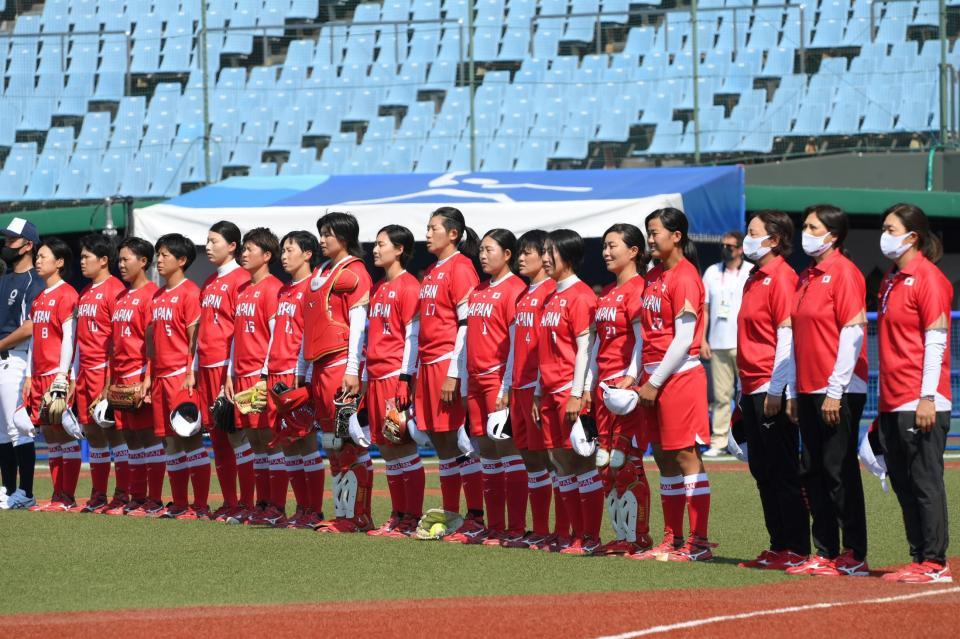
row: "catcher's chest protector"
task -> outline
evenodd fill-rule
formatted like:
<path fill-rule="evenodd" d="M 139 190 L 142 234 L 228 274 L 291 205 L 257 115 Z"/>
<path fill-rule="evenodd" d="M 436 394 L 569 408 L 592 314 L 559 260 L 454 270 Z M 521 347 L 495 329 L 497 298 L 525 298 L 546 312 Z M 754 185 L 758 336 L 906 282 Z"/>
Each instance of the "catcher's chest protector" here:
<path fill-rule="evenodd" d="M 304 358 L 308 361 L 314 361 L 348 350 L 349 332 L 348 317 L 340 317 L 331 304 L 331 294 L 345 294 L 354 291 L 360 282 L 359 277 L 346 267 L 359 259 L 354 257 L 348 257 L 332 268 L 325 279 L 313 278 L 304 295 L 303 314 L 304 323 L 303 338 Z"/>

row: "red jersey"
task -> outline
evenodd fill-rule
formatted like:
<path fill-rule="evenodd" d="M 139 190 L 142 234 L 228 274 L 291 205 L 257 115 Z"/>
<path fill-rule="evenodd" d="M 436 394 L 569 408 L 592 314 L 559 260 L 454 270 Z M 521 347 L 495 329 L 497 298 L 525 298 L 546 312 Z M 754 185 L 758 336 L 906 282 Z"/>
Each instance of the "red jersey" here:
<path fill-rule="evenodd" d="M 470 295 L 468 304 L 467 333 L 467 368 L 470 375 L 480 375 L 498 370 L 506 364 L 510 353 L 510 327 L 515 321 L 517 303 L 528 287 L 519 277 L 511 273 L 499 282 L 486 281 L 478 285 Z"/>
<path fill-rule="evenodd" d="M 60 373 L 67 373 L 70 371 L 60 369 L 61 347 L 64 335 L 63 323 L 74 317 L 78 298 L 76 290 L 63 280 L 51 287 L 46 289 L 37 295 L 32 304 L 30 315 L 33 325 L 33 332 L 31 374 L 36 377 Z"/>
<path fill-rule="evenodd" d="M 812 263 L 801 273 L 794 298 L 792 317 L 797 384 L 797 392 L 806 394 L 824 392 L 836 362 L 840 331 L 849 322 L 865 310 L 865 279 L 857 268 L 841 251 L 836 250 L 819 264 Z M 864 335 L 863 346 L 854 370 L 854 375 L 862 380 L 867 380 L 866 334 Z"/>
<path fill-rule="evenodd" d="M 571 387 L 573 378 L 575 359 L 577 351 L 576 338 L 590 328 L 595 314 L 597 299 L 591 288 L 581 280 L 577 279 L 562 290 L 558 288 L 546 301 L 540 319 L 540 333 L 538 343 L 538 351 L 542 390 L 546 393 L 558 392 Z"/>
<path fill-rule="evenodd" d="M 416 317 L 419 311 L 419 299 L 420 284 L 413 275 L 405 271 L 392 281 L 382 280 L 378 283 L 371 298 L 367 339 L 367 359 L 366 364 L 367 374 L 370 379 L 381 379 L 401 373 L 405 344 L 406 328 Z"/>
<path fill-rule="evenodd" d="M 112 334 L 113 350 L 111 362 L 111 377 L 115 379 L 132 376 L 146 370 L 147 361 L 145 334 L 152 317 L 152 301 L 159 288 L 155 283 L 149 281 L 139 289 L 129 289 L 118 298 L 114 307 L 112 318 Z"/>
<path fill-rule="evenodd" d="M 233 344 L 233 370 L 236 378 L 262 373 L 267 358 L 271 335 L 271 321 L 276 319 L 280 291 L 283 287 L 283 283 L 273 275 L 269 275 L 255 285 L 249 281 L 239 289 L 236 299 Z"/>
<path fill-rule="evenodd" d="M 87 370 L 97 369 L 106 367 L 108 362 L 108 347 L 111 343 L 113 311 L 118 297 L 126 291 L 124 284 L 116 277 L 110 276 L 99 284 L 90 284 L 84 288 L 79 297 L 77 312 L 77 320 L 76 333 L 80 368 Z"/>
<path fill-rule="evenodd" d="M 184 279 L 181 283 L 171 288 L 159 288 L 152 299 L 153 351 L 152 373 L 154 377 L 169 377 L 185 373 L 193 363 L 189 357 L 189 344 L 187 328 L 200 322 L 200 288 L 190 280 Z"/>
<path fill-rule="evenodd" d="M 777 330 L 791 315 L 793 297 L 798 277 L 796 273 L 782 257 L 776 256 L 767 265 L 752 270 L 744 286 L 737 328 L 737 365 L 744 394 L 752 394 L 770 382 L 773 371 L 777 341 Z"/>
<path fill-rule="evenodd" d="M 203 367 L 223 366 L 227 364 L 231 348 L 231 342 L 234 332 L 235 303 L 239 287 L 250 282 L 249 273 L 239 266 L 236 261 L 232 260 L 208 278 L 202 287 L 200 326 L 197 345 L 199 365 Z"/>
<path fill-rule="evenodd" d="M 879 294 L 878 331 L 878 345 L 880 365 L 879 385 L 880 389 L 879 401 L 880 411 L 913 410 L 920 396 L 926 328 L 945 315 L 947 322 L 947 335 L 951 334 L 950 324 L 953 287 L 942 271 L 922 254 L 918 254 L 900 271 L 893 270 L 886 275 Z M 936 392 L 937 410 L 950 410 L 951 399 L 950 374 L 950 345 L 945 350 Z"/>
<path fill-rule="evenodd" d="M 605 291 L 598 300 L 595 319 L 598 344 L 597 359 L 598 382 L 625 375 L 632 358 L 636 340 L 633 324 L 639 321 L 642 308 L 644 279 L 639 275 L 630 279 L 621 286 L 614 286 Z"/>
<path fill-rule="evenodd" d="M 556 292 L 556 282 L 548 278 L 536 284 L 530 285 L 518 301 L 516 307 L 516 324 L 514 346 L 514 368 L 511 386 L 518 389 L 533 386 L 538 379 L 539 369 L 538 347 L 541 315 L 547 298 Z"/>
<path fill-rule="evenodd" d="M 478 284 L 479 280 L 473 264 L 469 258 L 458 252 L 432 265 L 427 271 L 422 282 L 419 294 L 421 319 L 420 324 L 419 349 L 421 362 L 428 364 L 439 361 L 450 356 L 453 352 L 458 330 L 457 309 L 458 304 L 466 299 L 470 291 Z"/>
<path fill-rule="evenodd" d="M 694 339 L 687 354 L 690 358 L 698 357 L 704 331 L 704 320 L 703 313 L 705 292 L 702 280 L 695 266 L 684 257 L 673 269 L 665 270 L 662 264 L 658 264 L 646 274 L 641 316 L 643 345 L 642 350 L 642 358 L 645 367 L 660 363 L 675 336 L 675 320 L 682 312 L 685 306 L 691 307 L 696 316 Z"/>
<path fill-rule="evenodd" d="M 308 276 L 299 281 L 284 285 L 279 291 L 274 330 L 269 356 L 268 366 L 270 374 L 286 374 L 299 372 L 297 369 L 302 345 L 303 325 L 303 311 L 302 302 L 305 291 L 309 285 L 310 276 Z"/>

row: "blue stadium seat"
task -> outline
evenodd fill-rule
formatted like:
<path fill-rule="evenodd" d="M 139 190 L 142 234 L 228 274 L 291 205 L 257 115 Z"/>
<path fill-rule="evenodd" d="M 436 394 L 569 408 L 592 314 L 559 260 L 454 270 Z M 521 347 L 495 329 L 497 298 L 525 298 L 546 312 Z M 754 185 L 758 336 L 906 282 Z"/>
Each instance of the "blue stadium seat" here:
<path fill-rule="evenodd" d="M 804 101 L 801 105 L 796 118 L 791 134 L 795 136 L 821 136 L 824 132 L 824 125 L 826 117 L 826 105 L 823 103 Z"/>
<path fill-rule="evenodd" d="M 683 137 L 683 123 L 671 120 L 657 124 L 650 146 L 639 154 L 643 155 L 676 155 L 678 147 Z"/>
<path fill-rule="evenodd" d="M 16 201 L 22 199 L 26 186 L 26 175 L 24 171 L 17 169 L 5 169 L 0 174 L 0 200 Z"/>
<path fill-rule="evenodd" d="M 75 168 L 68 168 L 59 178 L 58 184 L 55 195 L 59 199 L 84 199 L 87 195 L 88 188 L 87 175 L 88 167 L 83 169 Z M 91 161 L 88 165 L 92 166 L 96 163 Z"/>
<path fill-rule="evenodd" d="M 859 133 L 860 121 L 860 104 L 847 100 L 837 101 L 830 115 L 829 121 L 825 130 L 825 135 L 855 135 Z"/>
<path fill-rule="evenodd" d="M 25 193 L 23 197 L 24 200 L 39 201 L 49 200 L 54 198 L 56 186 L 60 171 L 52 169 L 42 169 L 38 168 L 30 176 Z"/>
<path fill-rule="evenodd" d="M 250 168 L 249 175 L 253 177 L 272 177 L 277 175 L 277 164 L 274 162 L 266 162 L 262 163 L 256 164 Z"/>

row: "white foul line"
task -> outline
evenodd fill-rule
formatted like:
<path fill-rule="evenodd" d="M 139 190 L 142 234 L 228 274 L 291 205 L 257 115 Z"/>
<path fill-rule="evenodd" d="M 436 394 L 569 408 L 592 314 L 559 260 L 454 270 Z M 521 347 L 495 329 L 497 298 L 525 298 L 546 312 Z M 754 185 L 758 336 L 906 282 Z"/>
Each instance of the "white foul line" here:
<path fill-rule="evenodd" d="M 947 588 L 903 595 L 843 602 L 821 603 L 787 607 L 711 617 L 666 625 L 655 626 L 641 630 L 627 632 L 621 634 L 598 637 L 597 639 L 627 639 L 669 632 L 728 621 L 734 621 L 765 616 L 769 616 L 854 605 L 871 604 L 881 604 L 960 592 L 960 587 Z"/>

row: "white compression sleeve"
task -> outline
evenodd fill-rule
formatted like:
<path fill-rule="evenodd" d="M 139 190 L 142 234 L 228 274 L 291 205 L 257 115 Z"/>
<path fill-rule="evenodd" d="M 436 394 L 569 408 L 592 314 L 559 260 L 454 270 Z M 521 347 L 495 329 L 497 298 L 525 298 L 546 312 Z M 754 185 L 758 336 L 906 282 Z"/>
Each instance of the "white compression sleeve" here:
<path fill-rule="evenodd" d="M 417 370 L 417 362 L 420 322 L 419 318 L 415 318 L 406 326 L 405 333 L 404 348 L 401 365 L 401 373 L 411 375 Z"/>
<path fill-rule="evenodd" d="M 71 369 L 71 365 L 74 357 L 74 340 L 75 322 L 72 317 L 64 321 L 62 325 L 63 338 L 61 344 L 59 364 L 58 372 L 66 375 L 70 373 Z"/>
<path fill-rule="evenodd" d="M 634 380 L 638 379 L 642 364 L 642 350 L 643 344 L 641 323 L 638 321 L 631 324 L 635 339 L 635 345 L 633 351 L 632 356 L 627 368 L 626 376 L 632 377 Z"/>
<path fill-rule="evenodd" d="M 456 335 L 454 347 L 448 371 L 448 377 L 452 377 L 456 378 L 461 377 L 466 368 L 466 338 L 467 328 L 466 323 L 468 308 L 467 302 L 463 302 L 457 306 L 458 331 Z"/>
<path fill-rule="evenodd" d="M 687 359 L 690 347 L 693 342 L 696 322 L 696 316 L 690 312 L 685 312 L 675 319 L 675 335 L 661 361 L 649 378 L 650 384 L 656 388 L 660 388 L 667 380 L 673 374 L 682 366 Z"/>
<path fill-rule="evenodd" d="M 793 335 L 791 326 L 780 326 L 777 330 L 777 338 L 774 363 L 769 386 L 768 394 L 779 397 L 786 390 L 787 399 L 793 399 L 795 395 L 795 363 L 793 357 Z"/>
<path fill-rule="evenodd" d="M 570 393 L 572 397 L 582 397 L 589 363 L 590 352 L 592 349 L 592 342 L 594 338 L 594 333 L 592 330 L 576 337 L 577 352 L 576 352 L 572 387 Z"/>
<path fill-rule="evenodd" d="M 349 375 L 357 375 L 359 372 L 360 360 L 366 328 L 367 314 L 367 307 L 362 305 L 351 308 L 349 312 L 349 335 L 347 361 L 345 373 Z"/>
<path fill-rule="evenodd" d="M 828 380 L 826 394 L 830 398 L 840 400 L 848 385 L 853 375 L 855 365 L 862 346 L 864 335 L 864 326 L 860 325 L 844 326 L 840 331 L 836 362 Z"/>
<path fill-rule="evenodd" d="M 512 381 L 514 358 L 515 335 L 516 331 L 516 324 L 512 323 L 509 327 L 509 347 L 508 356 L 502 381 L 501 386 L 498 393 L 498 397 L 503 397 L 509 390 L 512 385 Z"/>
<path fill-rule="evenodd" d="M 588 367 L 585 380 L 585 390 L 588 392 L 593 390 L 598 382 L 598 376 L 599 376 L 597 359 L 599 351 L 599 338 L 594 340 L 590 353 Z"/>
<path fill-rule="evenodd" d="M 276 323 L 276 318 L 274 317 L 268 321 L 269 333 L 269 338 L 265 358 L 261 370 L 261 375 L 267 375 L 269 370 L 269 356 L 274 338 L 274 334 Z"/>
<path fill-rule="evenodd" d="M 296 377 L 306 377 L 308 372 L 312 367 L 309 362 L 306 361 L 304 357 L 304 346 L 302 341 L 298 354 L 296 368 Z"/>
<path fill-rule="evenodd" d="M 925 332 L 925 337 L 922 378 L 920 397 L 935 397 L 940 380 L 943 360 L 947 344 L 947 329 L 930 329 Z"/>

